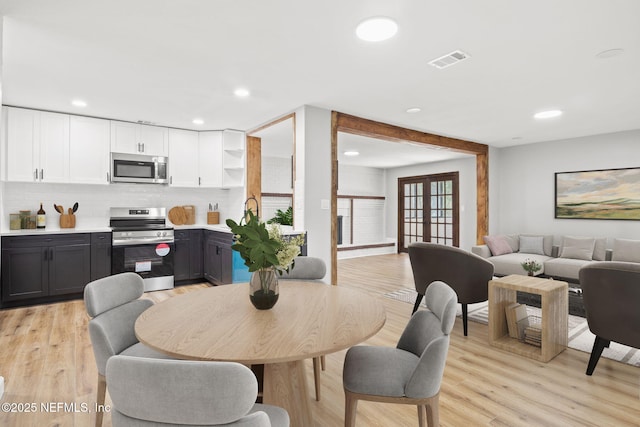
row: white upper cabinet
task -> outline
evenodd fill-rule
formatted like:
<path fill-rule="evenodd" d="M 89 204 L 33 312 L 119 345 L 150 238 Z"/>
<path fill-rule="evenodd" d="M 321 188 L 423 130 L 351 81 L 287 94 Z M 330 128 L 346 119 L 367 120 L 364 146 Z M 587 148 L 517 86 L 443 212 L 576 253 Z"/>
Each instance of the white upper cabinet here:
<path fill-rule="evenodd" d="M 199 182 L 201 187 L 218 188 L 222 187 L 222 131 L 204 131 L 199 133 L 199 154 L 198 158 Z"/>
<path fill-rule="evenodd" d="M 169 165 L 170 185 L 174 187 L 198 187 L 199 183 L 198 166 L 198 160 L 199 154 L 198 145 L 199 143 L 198 132 L 185 130 L 169 129 Z"/>
<path fill-rule="evenodd" d="M 6 179 L 10 181 L 33 182 L 51 182 L 64 183 L 69 182 L 69 115 L 18 108 L 6 107 Z"/>
<path fill-rule="evenodd" d="M 109 170 L 110 155 L 109 151 L 110 139 L 110 124 L 109 120 L 91 118 L 80 116 L 70 116 L 70 157 L 69 168 L 70 182 L 92 184 L 109 184 Z"/>
<path fill-rule="evenodd" d="M 164 156 L 168 156 L 168 129 L 164 127 L 145 125 L 136 123 L 116 121 L 111 121 L 111 151 L 114 152 L 136 154 L 142 154 Z"/>
<path fill-rule="evenodd" d="M 245 133 L 240 131 L 232 130 L 223 130 L 223 169 L 222 184 L 223 188 L 240 187 L 244 185 L 245 167 Z"/>

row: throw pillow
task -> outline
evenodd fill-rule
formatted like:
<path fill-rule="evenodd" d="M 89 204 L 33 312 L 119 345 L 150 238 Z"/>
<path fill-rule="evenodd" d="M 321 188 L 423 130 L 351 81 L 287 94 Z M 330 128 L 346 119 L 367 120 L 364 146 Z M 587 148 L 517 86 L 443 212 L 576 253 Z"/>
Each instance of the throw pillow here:
<path fill-rule="evenodd" d="M 593 255 L 593 260 L 600 261 L 604 261 L 606 260 L 607 250 L 606 248 L 607 240 L 606 238 L 596 238 L 595 243 Z"/>
<path fill-rule="evenodd" d="M 519 252 L 521 253 L 534 254 L 545 255 L 543 247 L 543 236 L 527 236 L 519 235 Z"/>
<path fill-rule="evenodd" d="M 511 247 L 504 236 L 484 236 L 483 240 L 489 248 L 491 252 L 492 256 L 495 256 L 512 253 L 513 252 Z"/>
<path fill-rule="evenodd" d="M 620 239 L 614 239 L 613 248 L 612 261 L 633 262 L 640 263 L 640 241 L 636 240 Z"/>
<path fill-rule="evenodd" d="M 595 242 L 595 238 L 588 238 L 564 236 L 562 245 L 559 256 L 561 258 L 567 258 L 591 261 L 593 257 Z"/>

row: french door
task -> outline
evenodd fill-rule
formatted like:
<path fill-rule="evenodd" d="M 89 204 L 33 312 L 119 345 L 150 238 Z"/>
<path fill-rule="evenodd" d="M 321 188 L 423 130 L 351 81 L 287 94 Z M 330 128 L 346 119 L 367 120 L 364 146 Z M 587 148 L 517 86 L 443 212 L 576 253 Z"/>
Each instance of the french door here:
<path fill-rule="evenodd" d="M 459 223 L 458 172 L 446 173 L 402 178 L 398 178 L 398 252 L 407 252 L 409 244 L 415 242 L 431 242 L 454 246 L 459 246 Z"/>

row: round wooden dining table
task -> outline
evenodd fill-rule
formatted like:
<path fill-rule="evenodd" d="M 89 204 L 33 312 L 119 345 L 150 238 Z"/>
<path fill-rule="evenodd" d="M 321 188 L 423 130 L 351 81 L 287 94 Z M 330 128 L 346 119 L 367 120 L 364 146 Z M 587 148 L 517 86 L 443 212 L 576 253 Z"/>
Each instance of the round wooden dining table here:
<path fill-rule="evenodd" d="M 228 361 L 251 365 L 264 365 L 263 390 L 263 402 L 285 408 L 289 412 L 292 427 L 307 427 L 313 424 L 303 360 L 345 349 L 363 341 L 377 333 L 384 325 L 386 318 L 384 307 L 377 299 L 360 291 L 309 281 L 281 280 L 279 300 L 271 310 L 258 310 L 250 303 L 248 283 L 212 287 L 172 297 L 149 308 L 135 322 L 135 333 L 141 343 L 178 359 Z"/>

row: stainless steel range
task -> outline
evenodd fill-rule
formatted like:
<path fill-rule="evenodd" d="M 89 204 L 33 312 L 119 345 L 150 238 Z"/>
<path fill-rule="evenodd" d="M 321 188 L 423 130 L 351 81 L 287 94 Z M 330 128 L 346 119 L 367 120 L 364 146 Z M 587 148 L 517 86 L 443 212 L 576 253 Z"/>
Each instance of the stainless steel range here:
<path fill-rule="evenodd" d="M 110 225 L 112 229 L 112 274 L 127 272 L 136 272 L 144 279 L 145 291 L 168 289 L 174 288 L 174 229 L 166 225 L 166 208 L 110 208 Z"/>

